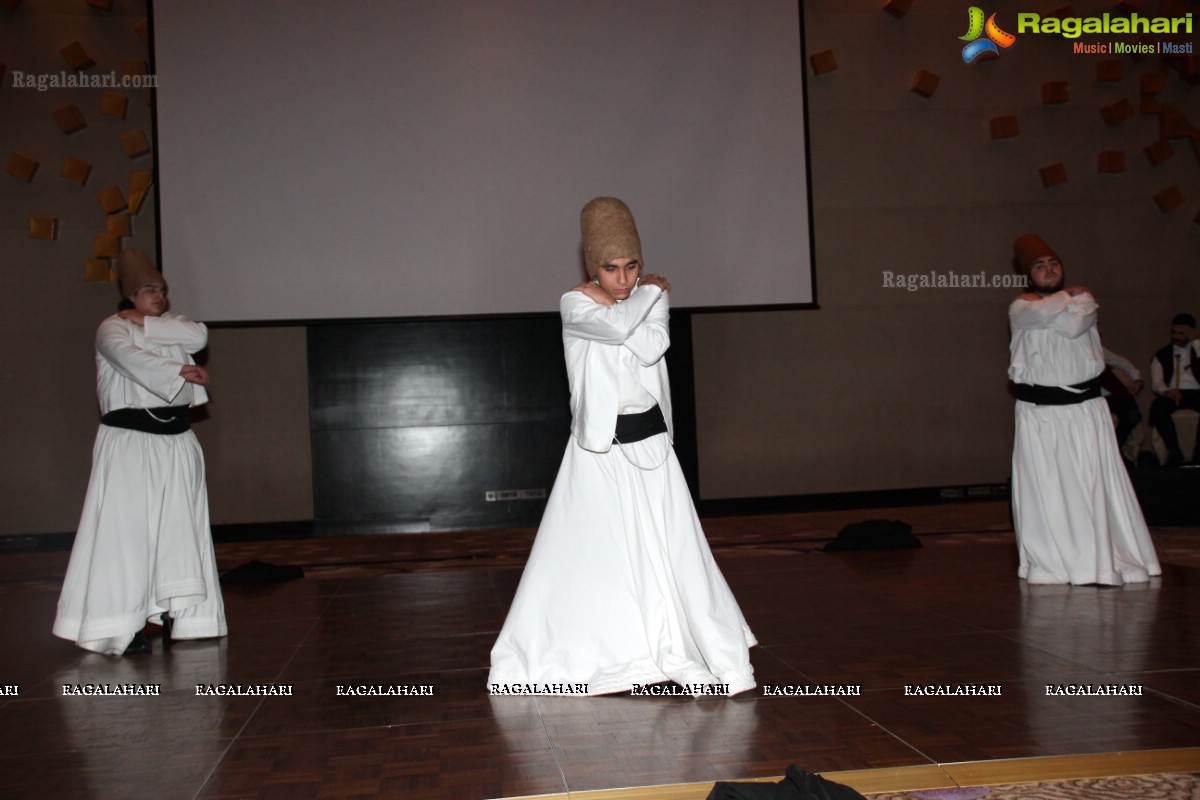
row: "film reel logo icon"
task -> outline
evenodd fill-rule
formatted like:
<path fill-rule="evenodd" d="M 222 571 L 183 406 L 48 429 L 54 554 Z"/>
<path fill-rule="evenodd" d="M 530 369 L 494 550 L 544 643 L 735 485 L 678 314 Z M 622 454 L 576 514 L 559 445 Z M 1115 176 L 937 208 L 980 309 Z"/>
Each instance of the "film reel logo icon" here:
<path fill-rule="evenodd" d="M 1015 43 L 1016 37 L 1000 28 L 996 22 L 994 13 L 986 18 L 982 8 L 972 6 L 968 10 L 968 33 L 958 38 L 969 43 L 963 48 L 962 55 L 965 63 L 969 64 L 977 60 L 983 61 L 998 58 L 1000 49 L 1007 49 Z"/>

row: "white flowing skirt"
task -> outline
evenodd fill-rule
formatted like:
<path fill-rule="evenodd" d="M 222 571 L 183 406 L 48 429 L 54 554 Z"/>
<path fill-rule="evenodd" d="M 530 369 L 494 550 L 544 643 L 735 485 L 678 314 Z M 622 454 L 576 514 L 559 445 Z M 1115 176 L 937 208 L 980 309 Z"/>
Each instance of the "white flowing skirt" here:
<path fill-rule="evenodd" d="M 227 631 L 210 530 L 203 455 L 195 434 L 159 435 L 101 425 L 95 441 L 91 476 L 52 631 L 90 651 L 119 656 L 146 622 L 168 611 L 174 619 L 173 638 L 184 639 L 223 636 Z"/>
<path fill-rule="evenodd" d="M 1043 406 L 1016 401 L 1012 504 L 1019 551 L 1019 577 L 1035 584 L 1092 584 L 1119 585 L 1129 582 L 1143 582 L 1162 572 L 1139 505 L 1117 448 L 1113 427 L 1105 401 L 1098 398 L 1071 406 Z"/>
<path fill-rule="evenodd" d="M 685 687 L 727 685 L 731 695 L 756 686 L 747 649 L 757 643 L 713 558 L 700 525 L 682 471 L 665 433 L 643 441 L 613 448 L 607 453 L 589 452 L 570 440 L 511 609 L 492 652 L 488 685 L 587 685 L 586 695 L 631 691 L 633 686 L 673 681 Z"/>

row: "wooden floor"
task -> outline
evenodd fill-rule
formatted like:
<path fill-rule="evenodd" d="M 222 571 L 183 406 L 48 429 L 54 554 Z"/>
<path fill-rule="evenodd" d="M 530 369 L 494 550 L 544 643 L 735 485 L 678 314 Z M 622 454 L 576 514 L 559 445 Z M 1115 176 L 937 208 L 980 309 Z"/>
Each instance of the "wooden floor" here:
<path fill-rule="evenodd" d="M 309 578 L 287 583 L 224 587 L 231 635 L 222 641 L 187 642 L 143 656 L 114 659 L 85 653 L 49 634 L 66 553 L 0 554 L 0 635 L 9 643 L 0 681 L 20 694 L 0 697 L 0 798 L 493 798 L 695 783 L 635 796 L 703 798 L 711 781 L 779 776 L 791 762 L 813 772 L 880 770 L 869 775 L 949 774 L 943 764 L 984 761 L 988 774 L 1021 780 L 1037 758 L 1200 747 L 1200 530 L 1155 530 L 1165 575 L 1150 584 L 1120 588 L 1028 586 L 1015 578 L 1015 550 L 1003 503 L 937 507 L 705 520 L 718 560 L 762 646 L 751 651 L 760 689 L 731 699 L 489 697 L 485 689 L 489 650 L 516 588 L 530 531 L 236 543 L 217 547 L 222 570 L 253 558 L 305 565 Z M 915 523 L 923 549 L 826 554 L 816 549 L 844 523 L 882 515 Z M 64 696 L 64 684 L 161 684 L 158 697 Z M 433 696 L 379 698 L 338 696 L 338 685 L 433 686 Z M 197 697 L 196 684 L 291 686 L 292 696 Z M 1142 696 L 1047 696 L 1047 684 L 1141 686 Z M 828 685 L 862 688 L 856 697 L 764 696 L 762 686 Z M 1001 696 L 906 696 L 906 686 L 1000 685 Z M 876 779 L 871 791 L 921 787 L 883 785 Z"/>

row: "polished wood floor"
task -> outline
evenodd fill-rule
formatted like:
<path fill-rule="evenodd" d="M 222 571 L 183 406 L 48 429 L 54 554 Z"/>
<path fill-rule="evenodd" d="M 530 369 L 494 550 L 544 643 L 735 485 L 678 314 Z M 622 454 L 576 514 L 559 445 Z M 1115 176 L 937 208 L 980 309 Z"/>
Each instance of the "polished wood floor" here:
<path fill-rule="evenodd" d="M 810 771 L 917 770 L 945 764 L 1138 751 L 1200 747 L 1200 530 L 1179 528 L 1154 531 L 1166 571 L 1150 584 L 1122 588 L 1032 587 L 1016 580 L 1014 543 L 1003 503 L 705 520 L 715 553 L 761 645 L 752 654 L 760 685 L 861 685 L 857 697 L 766 697 L 761 689 L 732 699 L 488 697 L 485 687 L 488 653 L 514 592 L 531 532 L 521 531 L 236 543 L 217 547 L 222 570 L 255 558 L 305 566 L 308 578 L 286 583 L 224 587 L 231 635 L 223 641 L 185 642 L 147 655 L 115 659 L 86 654 L 49 634 L 66 553 L 0 555 L 0 635 L 9 643 L 0 681 L 20 694 L 0 696 L 0 797 L 27 798 L 494 798 L 777 776 L 792 762 Z M 899 517 L 915 524 L 923 549 L 826 554 L 816 549 L 843 524 L 870 517 Z M 161 684 L 158 697 L 64 696 L 63 684 Z M 338 685 L 432 685 L 432 697 L 338 697 Z M 292 696 L 197 697 L 196 684 L 291 686 Z M 1047 696 L 1047 684 L 1141 685 L 1142 696 Z M 913 696 L 905 686 L 999 684 L 1001 696 Z"/>

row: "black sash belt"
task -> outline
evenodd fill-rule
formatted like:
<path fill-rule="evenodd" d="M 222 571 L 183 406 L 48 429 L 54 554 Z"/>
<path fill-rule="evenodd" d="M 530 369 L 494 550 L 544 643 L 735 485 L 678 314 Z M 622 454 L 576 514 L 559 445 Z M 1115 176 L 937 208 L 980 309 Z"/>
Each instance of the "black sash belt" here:
<path fill-rule="evenodd" d="M 647 411 L 631 414 L 621 414 L 617 416 L 616 428 L 613 443 L 618 444 L 627 444 L 643 440 L 668 430 L 661 408 L 657 404 Z"/>
<path fill-rule="evenodd" d="M 1058 406 L 1076 404 L 1092 399 L 1101 397 L 1101 379 L 1097 377 L 1087 381 L 1069 387 L 1077 391 L 1069 391 L 1065 388 L 1049 386 L 1022 384 L 1016 384 L 1018 399 L 1027 402 L 1039 405 L 1054 405 Z"/>
<path fill-rule="evenodd" d="M 188 406 L 176 406 L 147 409 L 124 408 L 111 411 L 101 417 L 101 421 L 104 425 L 155 434 L 173 435 L 185 432 L 190 428 Z"/>

